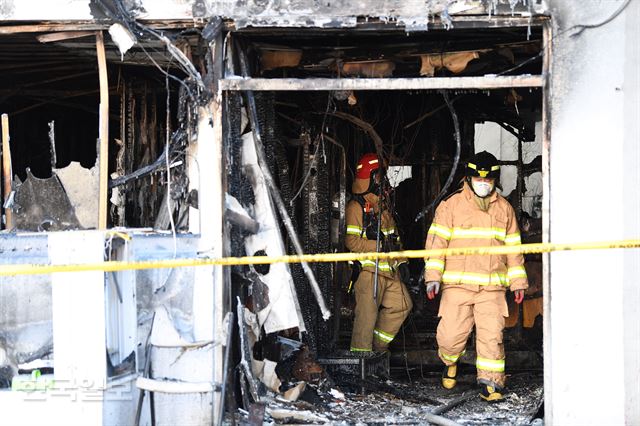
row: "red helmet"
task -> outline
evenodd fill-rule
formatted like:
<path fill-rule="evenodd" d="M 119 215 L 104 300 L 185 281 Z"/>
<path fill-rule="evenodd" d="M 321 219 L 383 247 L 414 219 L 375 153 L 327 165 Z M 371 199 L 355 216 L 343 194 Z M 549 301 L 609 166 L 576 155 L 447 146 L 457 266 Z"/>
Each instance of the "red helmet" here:
<path fill-rule="evenodd" d="M 357 164 L 356 171 L 356 178 L 361 179 L 369 179 L 371 176 L 371 172 L 379 168 L 379 160 L 377 154 L 373 153 L 368 153 L 363 155 L 360 159 Z"/>

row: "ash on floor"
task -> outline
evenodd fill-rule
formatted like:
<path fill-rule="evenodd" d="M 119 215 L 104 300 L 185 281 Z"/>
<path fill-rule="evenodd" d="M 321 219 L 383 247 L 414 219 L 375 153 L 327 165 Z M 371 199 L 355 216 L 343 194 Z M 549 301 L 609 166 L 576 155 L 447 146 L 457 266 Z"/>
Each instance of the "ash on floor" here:
<path fill-rule="evenodd" d="M 289 402 L 275 397 L 267 398 L 264 413 L 264 424 L 314 424 L 359 425 L 427 424 L 430 415 L 441 410 L 444 405 L 465 396 L 470 396 L 465 401 L 438 415 L 462 425 L 541 425 L 541 407 L 543 399 L 543 381 L 541 374 L 523 373 L 510 376 L 504 401 L 488 403 L 477 397 L 474 375 L 466 375 L 459 377 L 459 385 L 452 391 L 441 388 L 439 376 L 431 375 L 410 382 L 394 380 L 369 380 L 363 383 L 352 377 L 334 377 L 337 383 L 332 389 L 308 385 L 318 396 L 313 403 L 303 401 Z M 241 425 L 248 421 L 248 413 L 240 411 L 237 419 Z"/>

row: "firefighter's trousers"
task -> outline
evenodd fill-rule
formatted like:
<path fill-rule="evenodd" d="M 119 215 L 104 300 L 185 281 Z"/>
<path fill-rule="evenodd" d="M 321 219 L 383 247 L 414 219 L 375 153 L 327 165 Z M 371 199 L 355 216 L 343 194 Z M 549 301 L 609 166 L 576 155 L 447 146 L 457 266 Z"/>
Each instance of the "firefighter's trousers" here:
<path fill-rule="evenodd" d="M 378 278 L 378 288 L 377 301 L 373 299 L 374 273 L 363 269 L 354 286 L 356 302 L 355 313 L 351 343 L 351 351 L 369 351 L 373 350 L 380 351 L 385 350 L 393 339 L 412 308 L 412 302 L 406 286 L 399 279 L 393 279 L 381 274 Z"/>
<path fill-rule="evenodd" d="M 437 330 L 438 353 L 445 365 L 455 364 L 464 352 L 468 337 L 475 323 L 476 331 L 476 357 L 477 377 L 479 382 L 503 387 L 505 382 L 504 364 L 505 360 L 503 341 L 503 331 L 508 310 L 504 291 L 487 290 L 482 288 L 478 292 L 462 287 L 444 287 L 438 314 L 441 318 Z"/>

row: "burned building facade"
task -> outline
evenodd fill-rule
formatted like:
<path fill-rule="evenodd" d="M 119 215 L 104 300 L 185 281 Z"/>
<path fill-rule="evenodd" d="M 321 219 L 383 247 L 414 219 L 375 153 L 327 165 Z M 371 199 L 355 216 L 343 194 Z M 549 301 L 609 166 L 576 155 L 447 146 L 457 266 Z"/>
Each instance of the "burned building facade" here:
<path fill-rule="evenodd" d="M 439 367 L 435 343 L 438 303 L 427 301 L 421 277 L 424 260 L 411 258 L 408 285 L 414 308 L 385 356 L 367 363 L 348 354 L 354 307 L 348 262 L 257 263 L 258 257 L 345 252 L 345 210 L 359 157 L 372 151 L 385 162 L 396 224 L 405 250 L 421 250 L 438 202 L 458 188 L 466 158 L 486 149 L 502 164 L 501 192 L 515 209 L 524 243 L 614 241 L 640 236 L 638 119 L 638 54 L 640 7 L 634 2 L 454 1 L 329 2 L 125 0 L 0 1 L 3 229 L 0 238 L 4 271 L 0 281 L 0 398 L 12 423 L 144 424 L 206 424 L 239 420 L 349 421 L 358 409 L 315 413 L 279 405 L 283 399 L 346 398 L 335 389 L 412 394 L 402 381 L 421 379 Z M 550 424 L 633 423 L 640 420 L 638 317 L 638 249 L 526 254 L 530 287 L 521 306 L 510 297 L 506 323 L 507 369 L 528 393 L 519 412 L 501 422 L 527 422 L 541 416 Z M 426 380 L 423 405 L 402 421 L 440 421 L 449 400 L 431 392 Z M 366 378 L 384 372 L 401 381 L 395 387 Z M 217 264 L 210 259 L 253 256 L 255 261 Z M 448 419 L 463 420 L 476 408 L 458 409 Z M 48 408 L 25 415 L 25 403 Z M 461 362 L 474 364 L 473 345 Z M 593 366 L 608 361 L 596 380 Z"/>

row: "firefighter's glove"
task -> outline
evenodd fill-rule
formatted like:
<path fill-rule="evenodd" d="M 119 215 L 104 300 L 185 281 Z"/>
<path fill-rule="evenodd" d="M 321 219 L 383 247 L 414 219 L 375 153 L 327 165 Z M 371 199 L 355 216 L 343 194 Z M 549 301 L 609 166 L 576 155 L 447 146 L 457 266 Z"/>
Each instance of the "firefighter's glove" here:
<path fill-rule="evenodd" d="M 351 293 L 352 288 L 355 283 L 358 279 L 362 269 L 361 263 L 358 261 L 352 261 L 354 262 L 349 262 L 349 263 L 351 267 L 351 274 L 347 291 L 347 293 Z"/>
<path fill-rule="evenodd" d="M 430 281 L 426 283 L 426 293 L 429 300 L 431 300 L 435 298 L 435 297 L 439 292 L 440 286 L 440 282 L 438 281 Z"/>
<path fill-rule="evenodd" d="M 514 293 L 514 298 L 516 303 L 518 304 L 522 303 L 522 302 L 524 298 L 524 290 L 515 290 Z"/>
<path fill-rule="evenodd" d="M 384 238 L 382 246 L 383 252 L 386 252 L 399 251 L 401 248 L 398 235 L 394 234 L 390 234 Z"/>
<path fill-rule="evenodd" d="M 410 283 L 411 276 L 409 267 L 408 267 L 407 263 L 400 263 L 402 264 L 398 265 L 397 270 L 399 274 L 400 279 L 405 285 L 409 285 Z"/>
<path fill-rule="evenodd" d="M 366 227 L 365 231 L 366 239 L 375 241 L 379 238 L 380 241 L 382 245 L 382 243 L 385 238 L 384 234 L 381 232 L 378 233 L 377 228 L 378 227 L 373 224 L 371 225 Z"/>

